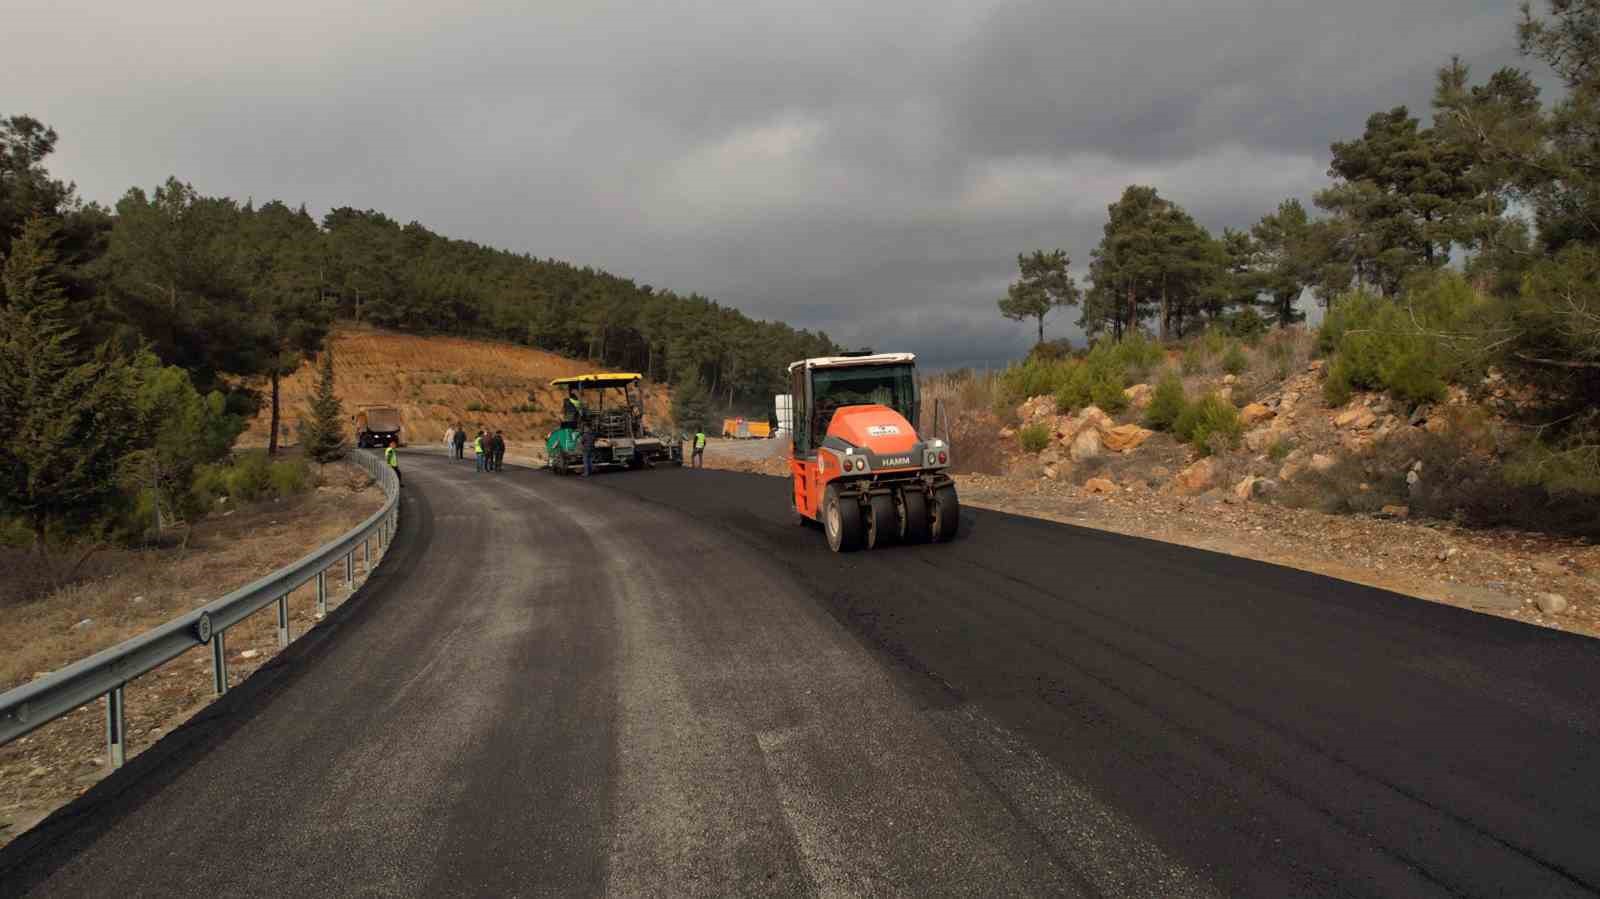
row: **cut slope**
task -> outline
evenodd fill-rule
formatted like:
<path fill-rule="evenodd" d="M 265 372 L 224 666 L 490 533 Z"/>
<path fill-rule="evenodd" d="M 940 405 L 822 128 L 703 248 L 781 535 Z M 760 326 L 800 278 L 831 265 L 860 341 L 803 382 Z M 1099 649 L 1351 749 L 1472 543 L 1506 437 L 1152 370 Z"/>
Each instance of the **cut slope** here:
<path fill-rule="evenodd" d="M 395 405 L 401 410 L 406 444 L 439 444 L 447 427 L 459 423 L 471 432 L 501 430 L 511 442 L 540 444 L 558 422 L 563 392 L 549 385 L 552 379 L 599 370 L 594 364 L 515 344 L 442 336 L 421 336 L 341 325 L 328 339 L 334 354 L 336 390 L 348 417 L 365 405 Z M 281 440 L 294 444 L 316 383 L 316 365 L 308 362 L 281 383 Z M 646 382 L 646 422 L 652 428 L 665 428 L 669 419 L 670 397 L 667 387 Z M 240 443 L 265 445 L 270 427 L 270 409 L 264 407 Z"/>

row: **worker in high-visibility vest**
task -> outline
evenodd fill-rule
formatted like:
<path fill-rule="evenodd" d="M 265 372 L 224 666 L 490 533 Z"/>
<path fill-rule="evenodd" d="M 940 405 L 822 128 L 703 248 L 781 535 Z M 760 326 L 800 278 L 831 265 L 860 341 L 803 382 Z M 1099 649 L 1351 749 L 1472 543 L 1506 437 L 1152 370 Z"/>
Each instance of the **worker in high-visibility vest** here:
<path fill-rule="evenodd" d="M 398 482 L 403 486 L 403 482 L 397 459 L 397 439 L 392 438 L 385 450 L 385 460 L 396 476 Z"/>
<path fill-rule="evenodd" d="M 694 439 L 694 443 L 692 457 L 692 467 L 703 468 L 703 453 L 706 445 L 707 437 L 703 429 L 697 430 Z"/>
<path fill-rule="evenodd" d="M 481 429 L 474 439 L 473 444 L 475 452 L 475 470 L 481 472 L 485 470 L 485 460 L 484 433 Z"/>

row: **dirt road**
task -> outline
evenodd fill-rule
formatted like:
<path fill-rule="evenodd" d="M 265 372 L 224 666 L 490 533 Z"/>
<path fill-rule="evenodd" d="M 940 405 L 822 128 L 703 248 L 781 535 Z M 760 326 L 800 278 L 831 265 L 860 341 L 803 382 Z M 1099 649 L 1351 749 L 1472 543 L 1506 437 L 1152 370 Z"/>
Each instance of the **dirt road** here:
<path fill-rule="evenodd" d="M 987 511 L 956 544 L 832 556 L 818 533 L 789 524 L 782 480 L 728 472 L 669 469 L 576 479 L 525 470 L 475 475 L 471 463 L 408 455 L 402 536 L 361 594 L 223 700 L 0 855 L 0 892 L 9 895 L 898 895 L 1591 895 L 1600 885 L 1600 856 L 1594 854 L 1600 643 L 1251 561 Z"/>

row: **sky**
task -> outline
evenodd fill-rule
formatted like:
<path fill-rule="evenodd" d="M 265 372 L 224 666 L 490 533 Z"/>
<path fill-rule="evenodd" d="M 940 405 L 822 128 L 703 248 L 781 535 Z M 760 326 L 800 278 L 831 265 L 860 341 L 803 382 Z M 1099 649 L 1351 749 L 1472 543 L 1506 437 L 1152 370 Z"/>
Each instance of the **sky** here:
<path fill-rule="evenodd" d="M 33 114 L 61 134 L 51 172 L 76 183 L 83 198 L 110 205 L 131 186 L 152 187 L 173 174 L 207 194 L 306 204 L 315 214 L 340 206 L 376 209 L 449 236 L 596 267 L 679 293 L 697 292 L 758 317 L 825 331 L 846 346 L 917 352 L 926 366 L 998 365 L 1027 351 L 1035 325 L 1004 320 L 994 304 L 1015 277 L 1018 252 L 1065 248 L 1082 278 L 1110 205 L 1130 183 L 1152 185 L 1214 231 L 1247 226 L 1288 196 L 1309 200 L 1327 181 L 1330 142 L 1358 137 L 1368 114 L 1402 104 L 1426 116 L 1435 71 L 1458 53 L 1479 78 L 1506 64 L 1544 72 L 1516 54 L 1513 0 L 1261 0 L 1072 2 L 741 0 L 717 3 L 481 2 L 10 0 L 0 78 L 0 114 Z M 1081 338 L 1073 309 L 1047 319 L 1047 336 Z"/>

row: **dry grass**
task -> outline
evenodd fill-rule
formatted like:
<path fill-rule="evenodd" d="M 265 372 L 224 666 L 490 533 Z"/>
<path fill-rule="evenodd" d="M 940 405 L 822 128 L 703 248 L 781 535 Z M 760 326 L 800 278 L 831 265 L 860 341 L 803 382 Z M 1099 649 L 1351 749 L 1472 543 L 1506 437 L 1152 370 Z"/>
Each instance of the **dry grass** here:
<path fill-rule="evenodd" d="M 597 365 L 518 345 L 445 336 L 421 336 L 342 326 L 329 338 L 334 352 L 337 393 L 351 416 L 363 405 L 394 405 L 401 409 L 408 445 L 442 444 L 443 432 L 453 424 L 462 424 L 470 430 L 502 431 L 508 440 L 540 445 L 558 421 L 564 392 L 550 386 L 550 380 L 596 370 Z M 292 444 L 298 439 L 299 421 L 315 387 L 315 364 L 308 362 L 281 384 L 281 438 Z M 666 386 L 648 385 L 646 407 L 647 421 L 666 423 L 671 400 Z M 266 445 L 270 410 L 262 411 L 240 442 L 246 445 Z"/>
<path fill-rule="evenodd" d="M 363 471 L 352 466 L 327 466 L 321 487 L 313 493 L 213 517 L 197 526 L 187 546 L 126 553 L 117 572 L 75 584 L 32 601 L 8 603 L 0 623 L 0 689 L 8 689 L 132 637 L 297 559 L 363 520 L 382 505 L 382 494 Z M 90 704 L 0 749 L 0 846 L 43 816 L 76 796 L 107 773 L 102 704 Z M 209 650 L 198 648 L 128 685 L 126 693 L 130 758 L 204 706 L 211 698 Z M 240 682 L 277 652 L 276 618 L 270 605 L 227 632 L 231 684 Z M 291 634 L 298 635 L 316 624 L 314 582 L 290 594 Z M 342 569 L 329 576 L 330 601 L 346 596 Z M 74 627 L 86 618 L 92 626 Z"/>

